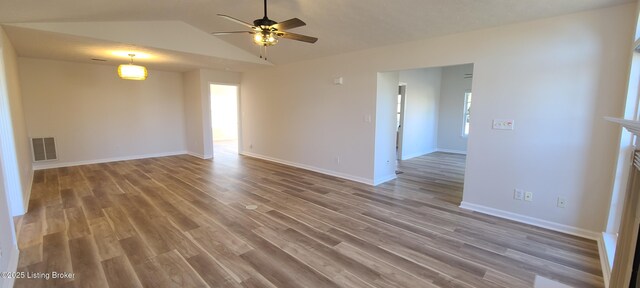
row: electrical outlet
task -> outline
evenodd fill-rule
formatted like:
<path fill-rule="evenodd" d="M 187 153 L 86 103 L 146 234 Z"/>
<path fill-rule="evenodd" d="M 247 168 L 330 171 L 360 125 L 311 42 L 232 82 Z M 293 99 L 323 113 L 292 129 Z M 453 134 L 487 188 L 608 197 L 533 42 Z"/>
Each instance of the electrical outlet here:
<path fill-rule="evenodd" d="M 558 197 L 557 202 L 557 207 L 561 208 L 565 208 L 566 206 L 566 202 L 567 202 L 566 198 L 562 197 Z"/>
<path fill-rule="evenodd" d="M 1 248 L 0 250 L 0 257 L 1 259 L 3 255 L 2 250 Z"/>
<path fill-rule="evenodd" d="M 524 190 L 520 189 L 514 189 L 514 199 L 517 200 L 523 200 L 524 198 Z"/>
<path fill-rule="evenodd" d="M 527 201 L 533 201 L 533 193 L 528 191 L 526 192 L 525 193 L 524 200 Z"/>

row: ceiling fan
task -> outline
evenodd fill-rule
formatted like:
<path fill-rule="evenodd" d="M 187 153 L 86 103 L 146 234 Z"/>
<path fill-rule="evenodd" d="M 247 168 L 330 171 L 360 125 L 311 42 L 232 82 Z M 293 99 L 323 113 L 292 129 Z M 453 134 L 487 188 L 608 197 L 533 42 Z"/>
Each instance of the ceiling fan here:
<path fill-rule="evenodd" d="M 314 43 L 319 39 L 310 36 L 288 32 L 286 30 L 307 25 L 301 19 L 295 18 L 280 22 L 273 21 L 267 17 L 267 0 L 264 0 L 264 18 L 254 20 L 252 24 L 246 22 L 230 16 L 222 14 L 216 14 L 223 18 L 245 26 L 251 29 L 251 31 L 240 31 L 218 32 L 211 33 L 214 35 L 223 35 L 243 33 L 248 33 L 253 35 L 253 41 L 261 47 L 261 58 L 263 57 L 262 50 L 263 48 L 265 54 L 264 58 L 266 61 L 266 47 L 277 44 L 279 38 L 283 38 L 310 43 Z"/>

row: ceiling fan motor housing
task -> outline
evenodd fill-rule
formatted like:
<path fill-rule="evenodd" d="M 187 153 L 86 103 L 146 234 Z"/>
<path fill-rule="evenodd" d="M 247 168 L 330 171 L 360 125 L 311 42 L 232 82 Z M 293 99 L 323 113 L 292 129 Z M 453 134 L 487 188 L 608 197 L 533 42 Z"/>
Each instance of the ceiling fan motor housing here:
<path fill-rule="evenodd" d="M 263 18 L 254 20 L 253 22 L 254 26 L 264 28 L 270 27 L 271 26 L 277 24 L 277 22 L 270 19 L 266 17 Z"/>

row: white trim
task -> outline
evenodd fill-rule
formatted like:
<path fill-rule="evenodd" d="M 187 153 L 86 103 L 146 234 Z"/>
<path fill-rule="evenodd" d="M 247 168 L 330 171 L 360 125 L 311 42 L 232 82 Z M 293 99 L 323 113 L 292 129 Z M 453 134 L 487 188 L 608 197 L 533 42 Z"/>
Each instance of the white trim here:
<path fill-rule="evenodd" d="M 26 214 L 28 211 L 28 205 L 30 198 L 32 190 L 33 183 L 34 177 L 34 170 L 33 165 L 30 170 L 30 179 L 27 185 L 27 187 L 26 194 L 22 194 L 27 196 L 25 197 L 24 198 L 24 204 L 23 202 L 24 208 L 24 212 L 26 213 L 22 214 L 22 215 Z"/>
<path fill-rule="evenodd" d="M 393 180 L 397 178 L 397 176 L 394 171 L 394 174 L 389 175 L 382 177 L 380 177 L 376 179 L 374 179 L 373 184 L 373 186 L 376 186 L 383 183 Z"/>
<path fill-rule="evenodd" d="M 580 228 L 549 221 L 523 215 L 476 204 L 463 201 L 459 207 L 465 209 L 474 211 L 494 216 L 523 223 L 564 233 L 597 241 L 600 236 L 600 233 Z"/>
<path fill-rule="evenodd" d="M 16 246 L 15 248 L 10 251 L 11 253 L 8 264 L 7 269 L 7 271 L 1 271 L 4 272 L 16 272 L 17 270 L 18 263 L 19 257 L 19 251 Z M 13 287 L 15 281 L 15 277 L 8 277 L 3 279 L 2 284 L 2 288 L 9 288 Z"/>
<path fill-rule="evenodd" d="M 242 105 L 241 98 L 240 83 L 236 83 L 216 82 L 209 81 L 207 98 L 208 101 L 207 108 L 209 118 L 208 121 L 205 121 L 204 129 L 207 133 L 211 133 L 211 137 L 209 139 L 207 143 L 211 143 L 211 154 L 205 154 L 204 157 L 196 156 L 206 160 L 213 158 L 215 153 L 215 146 L 216 140 L 213 139 L 212 126 L 212 122 L 211 99 L 212 95 L 211 88 L 212 85 L 223 86 L 231 86 L 236 87 L 237 121 L 237 129 L 238 127 L 237 136 L 237 149 L 239 152 L 243 144 L 242 125 L 242 110 L 241 112 Z"/>
<path fill-rule="evenodd" d="M 467 151 L 460 150 L 456 150 L 448 149 L 437 148 L 437 150 L 435 151 L 440 152 L 448 153 L 461 154 L 466 155 L 467 153 Z"/>
<path fill-rule="evenodd" d="M 613 265 L 613 260 L 615 256 L 616 242 L 617 235 L 615 234 L 603 232 L 598 240 L 598 248 L 603 276 L 605 287 L 608 288 L 611 274 L 611 270 Z"/>
<path fill-rule="evenodd" d="M 635 120 L 631 120 L 619 118 L 609 117 L 604 117 L 604 119 L 610 122 L 618 123 L 619 124 L 630 132 L 636 135 L 640 135 L 640 121 Z"/>
<path fill-rule="evenodd" d="M 370 185 L 374 185 L 374 181 L 370 179 L 360 177 L 342 173 L 328 170 L 308 165 L 292 162 L 275 158 L 254 153 L 250 152 L 242 152 L 238 154 L 250 157 L 255 158 L 286 165 L 307 170 L 348 180 L 349 180 Z"/>
<path fill-rule="evenodd" d="M 21 215 L 25 213 L 24 206 L 26 205 L 23 196 L 22 178 L 20 174 L 20 166 L 17 157 L 17 151 L 15 145 L 15 135 L 13 127 L 13 120 L 9 100 L 8 83 L 6 83 L 6 75 L 4 59 L 0 57 L 0 148 L 2 151 L 3 158 L 0 162 L 4 179 L 5 192 L 7 194 L 9 210 L 11 216 Z M 3 53 L 3 48 L 0 44 L 0 56 Z"/>
<path fill-rule="evenodd" d="M 401 156 L 403 156 L 401 160 L 406 160 L 417 157 L 425 155 L 436 152 L 452 153 L 457 154 L 461 154 L 465 155 L 468 153 L 466 152 L 467 151 L 447 149 L 437 148 L 435 149 L 430 151 L 424 152 L 415 153 L 407 156 L 403 155 Z"/>
<path fill-rule="evenodd" d="M 109 158 L 90 160 L 79 161 L 73 162 L 51 163 L 43 163 L 39 166 L 38 163 L 34 163 L 33 170 L 39 170 L 57 168 L 76 166 L 83 165 L 95 164 L 112 162 L 121 161 L 141 159 L 150 158 L 171 156 L 189 154 L 191 154 L 186 151 L 177 151 L 173 152 L 168 152 L 148 154 L 127 156 Z"/>
<path fill-rule="evenodd" d="M 436 152 L 438 151 L 435 149 L 433 149 L 428 151 L 415 153 L 408 155 L 402 155 L 401 160 L 406 160 L 417 157 L 425 155 Z"/>
<path fill-rule="evenodd" d="M 205 156 L 205 155 L 193 152 L 188 151 L 188 152 L 185 153 L 188 154 L 188 155 L 202 159 L 208 159 Z"/>

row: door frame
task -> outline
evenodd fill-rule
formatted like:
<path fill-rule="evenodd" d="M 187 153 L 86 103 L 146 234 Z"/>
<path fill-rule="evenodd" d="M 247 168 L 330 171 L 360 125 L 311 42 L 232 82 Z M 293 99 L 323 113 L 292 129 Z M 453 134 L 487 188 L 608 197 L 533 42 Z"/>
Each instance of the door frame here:
<path fill-rule="evenodd" d="M 207 112 L 209 117 L 207 123 L 205 123 L 205 129 L 210 132 L 210 137 L 207 137 L 212 146 L 212 154 L 214 154 L 214 144 L 212 129 L 212 115 L 211 104 L 212 92 L 211 88 L 213 85 L 220 86 L 232 86 L 236 87 L 237 119 L 237 136 L 238 136 L 236 149 L 238 154 L 242 153 L 241 147 L 243 147 L 242 134 L 242 117 L 240 85 L 239 83 L 231 83 L 213 82 L 209 82 L 208 89 L 209 91 L 207 100 L 208 98 Z"/>
<path fill-rule="evenodd" d="M 401 82 L 398 85 L 398 95 L 401 95 L 400 119 L 399 124 L 397 128 L 396 139 L 396 143 L 397 147 L 396 152 L 396 159 L 401 161 L 402 157 L 403 137 L 404 121 L 405 113 L 406 97 L 406 93 L 407 83 Z"/>

